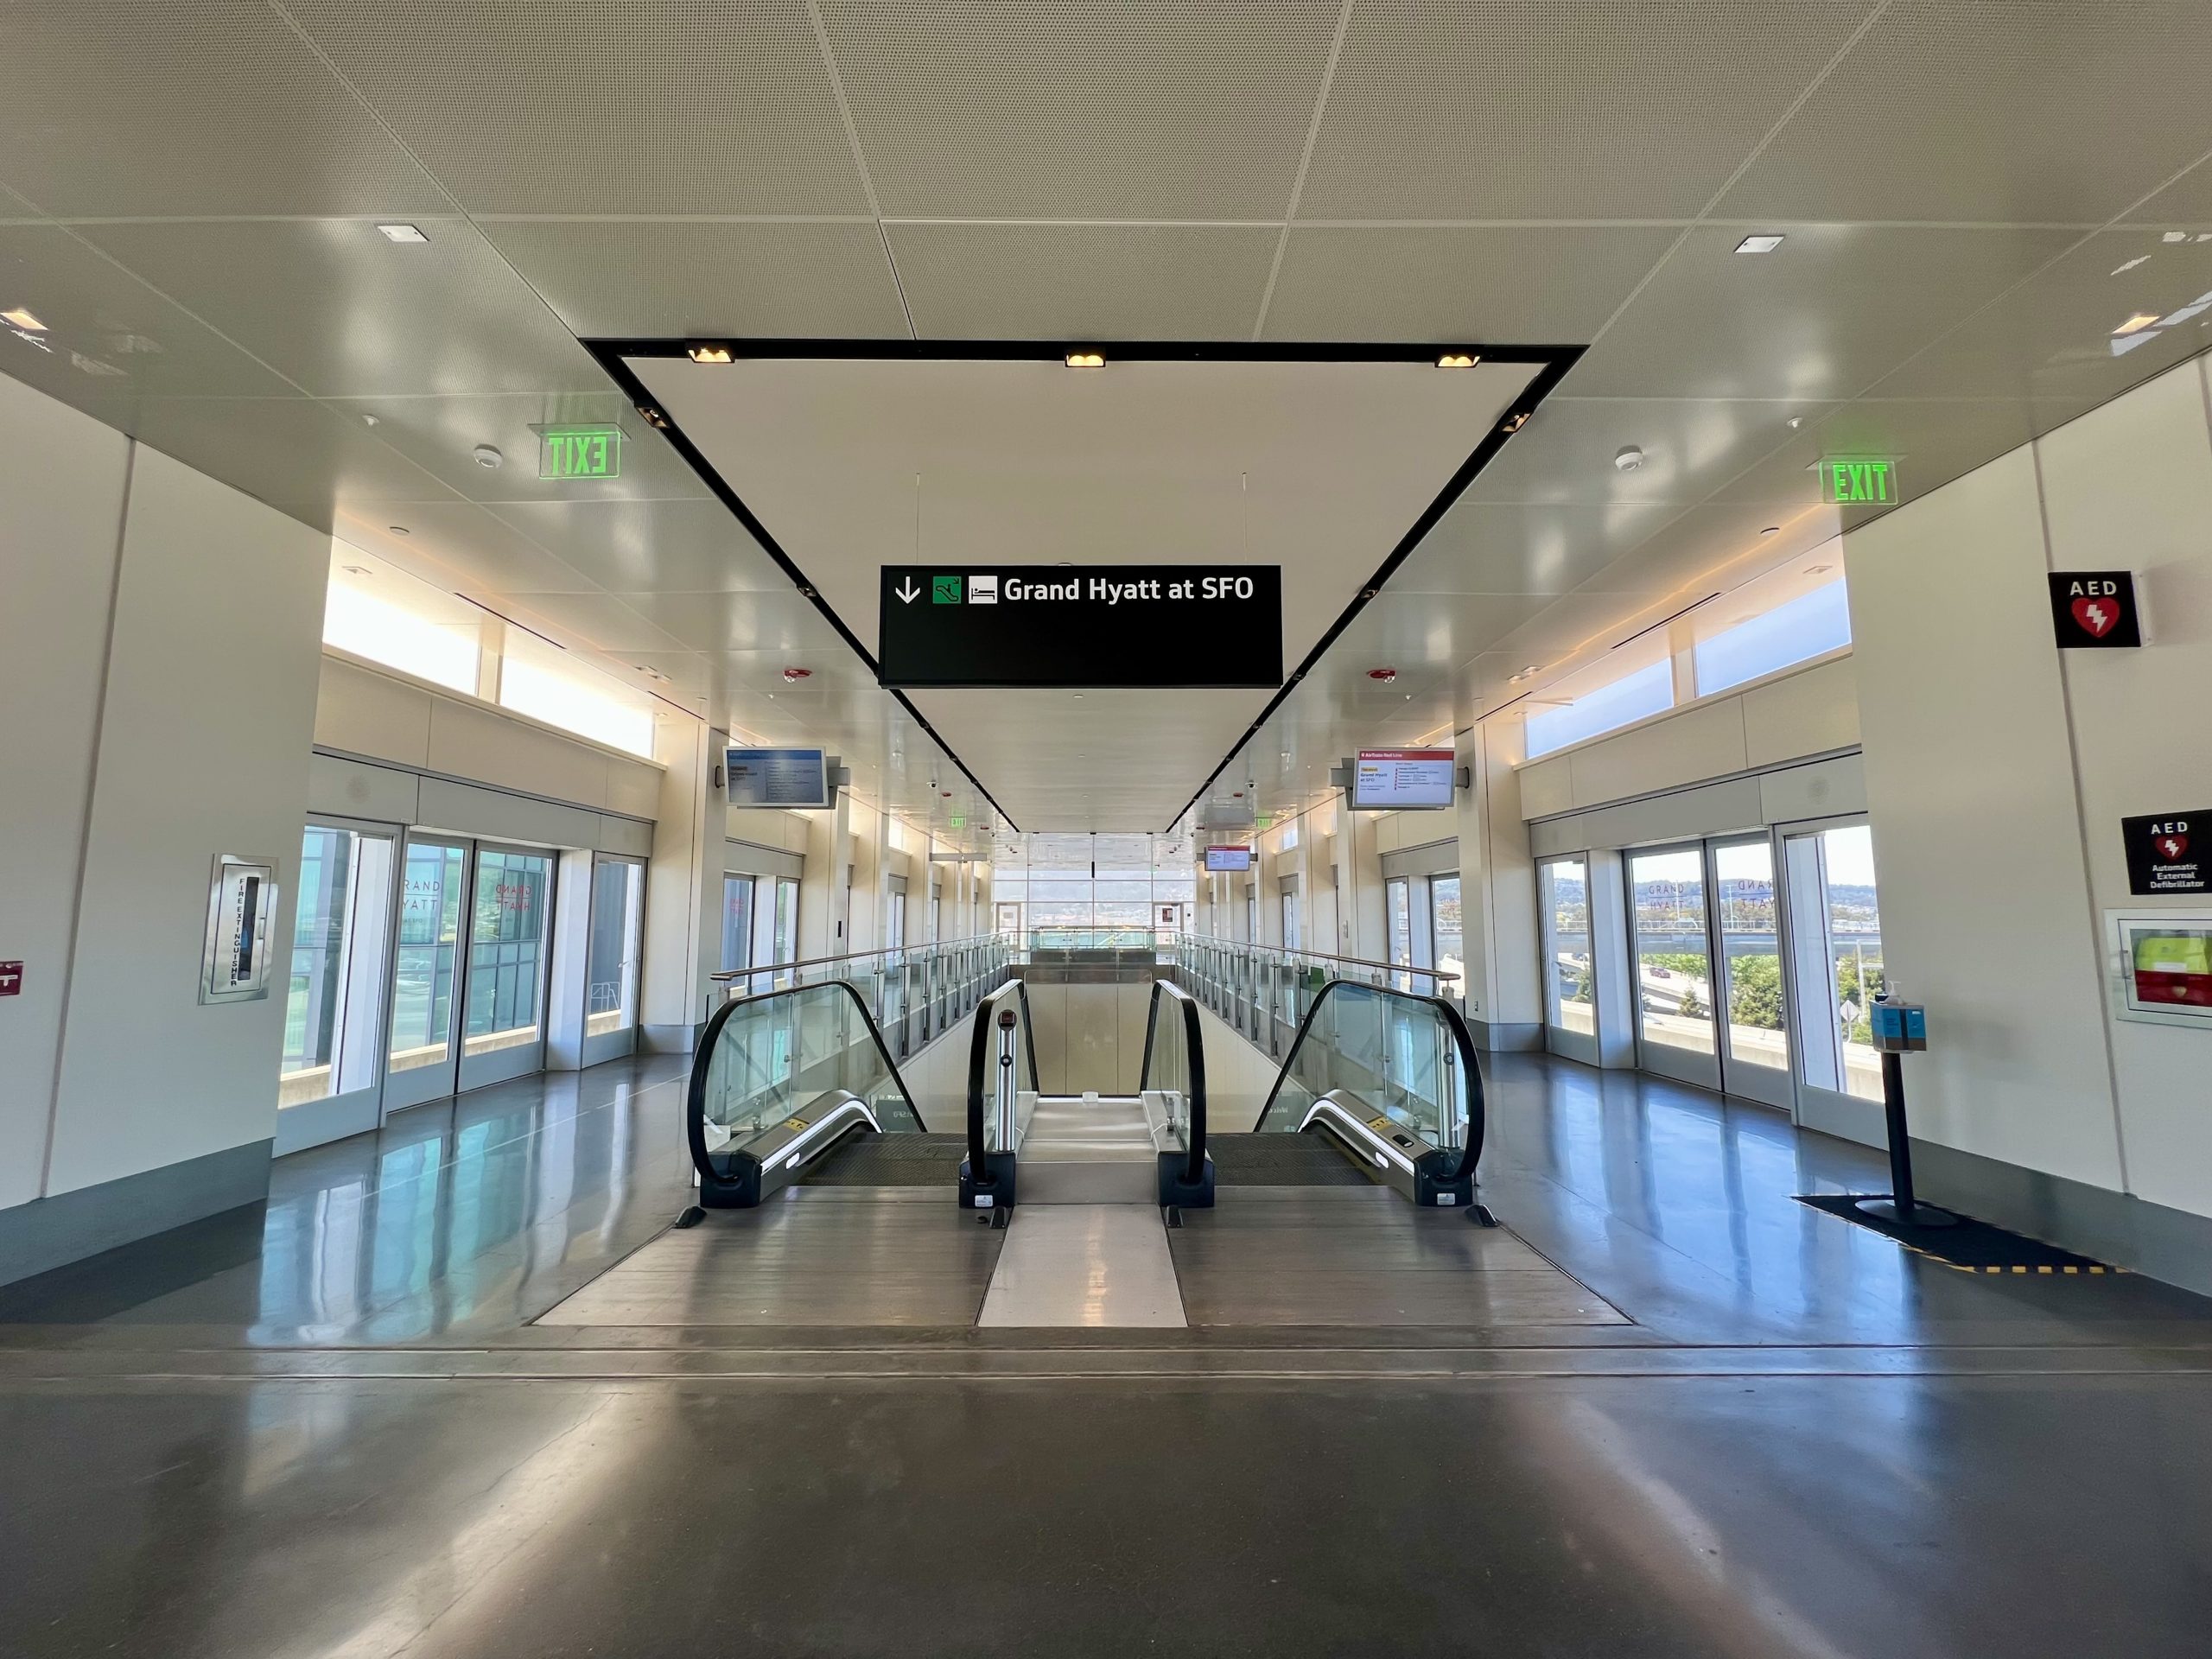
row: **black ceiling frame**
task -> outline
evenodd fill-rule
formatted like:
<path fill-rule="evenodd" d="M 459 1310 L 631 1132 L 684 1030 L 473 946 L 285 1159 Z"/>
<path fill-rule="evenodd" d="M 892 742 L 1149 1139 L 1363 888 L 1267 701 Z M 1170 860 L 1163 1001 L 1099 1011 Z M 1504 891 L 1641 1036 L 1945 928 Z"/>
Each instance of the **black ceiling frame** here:
<path fill-rule="evenodd" d="M 696 347 L 721 348 L 735 361 L 746 359 L 914 361 L 1064 361 L 1073 353 L 1098 353 L 1112 362 L 1325 363 L 1436 364 L 1441 356 L 1465 354 L 1482 363 L 1533 364 L 1538 369 L 1478 444 L 1161 833 L 1171 833 L 1303 682 L 1324 655 L 1575 364 L 1586 348 L 1580 346 L 1483 346 L 1467 342 L 1276 344 L 1251 342 L 766 339 L 694 336 L 681 338 L 594 338 L 581 343 L 628 397 L 643 419 L 667 440 L 880 682 L 880 664 L 793 558 L 631 370 L 627 359 L 690 359 Z M 1023 831 L 903 690 L 884 687 L 1016 834 Z"/>

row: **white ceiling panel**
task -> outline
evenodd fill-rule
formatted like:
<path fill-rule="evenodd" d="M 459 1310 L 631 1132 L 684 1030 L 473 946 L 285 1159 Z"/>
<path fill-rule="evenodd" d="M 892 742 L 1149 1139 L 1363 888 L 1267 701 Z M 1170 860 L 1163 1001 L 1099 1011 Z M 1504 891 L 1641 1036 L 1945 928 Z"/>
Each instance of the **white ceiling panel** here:
<path fill-rule="evenodd" d="M 334 530 L 340 537 L 371 550 L 439 587 L 495 606 L 503 595 L 524 593 L 593 593 L 595 585 L 486 509 L 456 499 L 440 504 L 421 502 L 391 507 L 342 509 Z"/>
<path fill-rule="evenodd" d="M 568 5 L 555 10 L 527 0 L 395 0 L 371 6 L 344 0 L 286 0 L 287 10 L 423 162 L 470 213 L 855 214 L 868 208 L 804 0 L 632 0 L 620 6 Z"/>
<path fill-rule="evenodd" d="M 364 219 L 106 224 L 81 227 L 81 233 L 136 272 L 150 273 L 162 291 L 315 396 L 339 397 L 404 394 L 605 391 L 605 377 L 568 331 L 473 226 L 456 219 L 421 221 L 428 243 L 395 245 Z"/>
<path fill-rule="evenodd" d="M 1253 331 L 1281 236 L 1274 227 L 891 224 L 886 229 L 916 331 L 922 338 L 1084 340 L 1248 339 Z"/>
<path fill-rule="evenodd" d="M 1979 308 L 2066 251 L 2080 236 L 2072 231 L 1776 224 L 1763 228 L 1786 235 L 1782 248 L 1764 256 L 1734 252 L 1745 232 L 1737 226 L 1700 229 L 1670 255 L 1626 315 L 1599 340 L 1576 369 L 1571 391 L 1583 396 L 1755 397 L 1815 401 L 1855 396 Z"/>
<path fill-rule="evenodd" d="M 1460 499 L 1392 579 L 1389 594 L 1559 594 L 1579 586 L 1686 510 L 1679 503 L 1634 499 L 1555 504 L 1484 501 L 1470 493 Z"/>
<path fill-rule="evenodd" d="M 1562 391 L 1548 401 L 1471 486 L 1470 496 L 1482 503 L 1515 502 L 1536 505 L 1694 504 L 1790 439 L 1789 418 L 1812 419 L 1822 407 L 1755 401 L 1587 397 L 1572 395 L 1577 377 L 1570 375 Z M 1630 471 L 1619 465 L 1624 450 L 1641 450 L 1642 461 Z"/>
<path fill-rule="evenodd" d="M 790 579 L 751 538 L 720 499 L 707 498 L 695 500 L 558 501 L 493 504 L 493 516 L 527 535 L 596 585 L 611 591 L 685 593 L 791 591 Z"/>
<path fill-rule="evenodd" d="M 1357 340 L 1580 344 L 1593 338 L 1672 243 L 1678 231 L 1645 226 L 1379 227 L 1298 226 L 1292 230 L 1266 318 L 1265 338 L 1276 340 Z"/>
<path fill-rule="evenodd" d="M 484 233 L 574 333 L 582 337 L 897 337 L 908 333 L 899 290 L 880 233 L 871 219 L 715 221 L 627 218 L 598 220 L 557 219 L 479 220 Z"/>
<path fill-rule="evenodd" d="M 301 398 L 156 398 L 136 409 L 126 428 L 143 442 L 311 524 L 328 529 L 336 513 L 357 509 L 398 519 L 427 503 L 461 506 L 458 494 L 378 442 L 365 427 L 323 404 Z"/>
<path fill-rule="evenodd" d="M 2044 0 L 1892 0 L 1834 73 L 1822 80 L 1718 207 L 1724 218 L 2100 225 L 2204 155 L 2209 142 L 2201 105 L 2212 60 L 2202 0 L 2141 0 L 2120 9 Z"/>
<path fill-rule="evenodd" d="M 1300 211 L 1307 219 L 1683 219 L 1696 213 L 1873 7 L 1873 0 L 1777 5 L 1770 0 L 1553 0 L 1539 6 L 1503 0 L 1446 5 L 1433 0 L 1363 0 L 1354 7 Z"/>
<path fill-rule="evenodd" d="M 66 4 L 10 4 L 0 20 L 0 171 L 18 192 L 53 215 L 327 214 L 434 212 L 447 201 L 434 182 L 265 0 L 193 0 L 193 3 L 149 4 L 144 0 L 67 0 Z"/>
<path fill-rule="evenodd" d="M 1179 0 L 1065 0 L 1044 7 L 950 0 L 884 6 L 871 0 L 825 0 L 820 9 L 882 212 L 892 217 L 1223 219 L 1277 219 L 1285 215 L 1339 13 L 1339 0 L 1245 0 L 1236 4 L 1192 5 Z"/>
<path fill-rule="evenodd" d="M 620 595 L 628 606 L 652 620 L 687 648 L 712 652 L 755 652 L 779 654 L 783 664 L 817 670 L 825 657 L 842 662 L 850 660 L 850 649 L 813 606 L 786 582 L 779 591 L 728 593 L 639 592 Z"/>
<path fill-rule="evenodd" d="M 49 224 L 0 225 L 0 309 L 28 308 L 46 325 L 44 348 L 11 330 L 0 333 L 0 370 L 79 407 L 129 405 L 142 398 L 175 397 L 284 397 L 297 390 L 203 322 L 65 228 Z"/>

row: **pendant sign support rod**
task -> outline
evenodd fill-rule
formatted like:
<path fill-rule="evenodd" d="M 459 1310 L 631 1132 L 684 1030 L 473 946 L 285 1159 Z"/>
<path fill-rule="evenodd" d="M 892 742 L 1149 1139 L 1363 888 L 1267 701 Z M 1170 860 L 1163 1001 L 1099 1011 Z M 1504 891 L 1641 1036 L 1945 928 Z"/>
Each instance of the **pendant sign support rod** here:
<path fill-rule="evenodd" d="M 1283 682 L 1281 567 L 1218 564 L 976 566 L 942 564 L 883 566 L 880 590 L 879 680 L 887 688 L 1201 688 L 1274 689 Z"/>

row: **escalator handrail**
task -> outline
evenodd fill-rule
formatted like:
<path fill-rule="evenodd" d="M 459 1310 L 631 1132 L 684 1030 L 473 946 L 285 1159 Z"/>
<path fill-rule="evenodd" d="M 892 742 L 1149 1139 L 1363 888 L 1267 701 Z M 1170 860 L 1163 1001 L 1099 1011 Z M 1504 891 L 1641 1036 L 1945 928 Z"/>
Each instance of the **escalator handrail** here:
<path fill-rule="evenodd" d="M 974 1181 L 986 1183 L 987 1152 L 984 1143 L 984 1081 L 992 1062 L 990 1034 L 999 1004 L 1011 988 L 1019 1001 L 1032 1090 L 1038 1088 L 1033 1022 L 1031 1018 L 1025 980 L 1016 976 L 984 996 L 976 1006 L 970 1053 L 967 1096 L 967 1131 L 969 1167 Z"/>
<path fill-rule="evenodd" d="M 1150 1001 L 1140 1080 L 1140 1094 L 1150 1089 L 1150 1066 L 1154 1050 L 1154 1033 L 1163 996 L 1178 1003 L 1183 1021 L 1189 1065 L 1187 1103 L 1190 1125 L 1184 1180 L 1195 1186 L 1204 1179 L 1207 1123 L 1207 1102 L 1201 1027 L 1197 1000 L 1179 985 L 1165 979 L 1155 979 Z"/>
<path fill-rule="evenodd" d="M 791 986 L 729 1000 L 710 1016 L 695 1052 L 686 1097 L 686 1131 L 691 1158 L 703 1185 L 710 1189 L 732 1185 L 714 1169 L 704 1141 L 704 1113 L 707 1078 L 719 1035 L 738 1009 L 760 1003 L 837 987 L 850 996 L 918 1130 L 927 1129 L 866 1001 L 848 980 L 827 980 L 804 986 Z"/>
<path fill-rule="evenodd" d="M 1263 1128 L 1320 1010 L 1332 994 L 1343 988 L 1429 1007 L 1441 1015 L 1457 1054 L 1467 1091 L 1468 1112 L 1466 1139 L 1459 1163 L 1446 1179 L 1472 1178 L 1483 1149 L 1486 1119 L 1484 1085 L 1471 1033 L 1461 1012 L 1449 1001 L 1355 981 L 1332 979 L 1320 988 L 1300 1021 L 1292 1044 L 1254 1127 L 1255 1131 Z M 1451 1110 L 1450 1103 L 1444 1103 L 1441 1109 Z"/>

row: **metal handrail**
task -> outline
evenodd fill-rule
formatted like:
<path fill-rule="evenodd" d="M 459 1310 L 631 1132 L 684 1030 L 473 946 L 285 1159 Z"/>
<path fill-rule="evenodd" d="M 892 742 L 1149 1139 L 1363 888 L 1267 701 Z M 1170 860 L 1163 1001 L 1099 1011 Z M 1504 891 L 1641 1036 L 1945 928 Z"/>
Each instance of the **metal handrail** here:
<path fill-rule="evenodd" d="M 880 950 L 785 963 L 766 963 L 747 968 L 712 972 L 708 977 L 714 982 L 725 982 L 844 963 L 865 961 L 888 956 L 909 956 L 919 953 L 996 943 L 1002 937 L 995 931 L 957 940 L 921 941 Z"/>
<path fill-rule="evenodd" d="M 992 1027 L 1001 1003 L 1011 990 L 1020 1004 L 1032 1087 L 1039 1085 L 1033 1035 L 1025 981 L 1014 977 L 988 994 L 976 1006 L 971 1046 L 967 1098 L 967 1132 L 969 1168 L 977 1185 L 989 1185 L 987 1148 L 984 1144 L 984 1080 L 989 1069 Z"/>
<path fill-rule="evenodd" d="M 686 1128 L 689 1147 L 704 1192 L 732 1192 L 744 1185 L 719 1173 L 711 1163 L 704 1136 L 705 1090 L 715 1048 L 723 1028 L 740 1008 L 834 987 L 842 989 L 853 1001 L 918 1130 L 927 1129 L 876 1022 L 856 988 L 845 980 L 829 980 L 804 986 L 794 986 L 729 1000 L 710 1016 L 696 1052 L 686 1094 Z"/>
<path fill-rule="evenodd" d="M 1149 1007 L 1140 1081 L 1140 1094 L 1149 1089 L 1155 1029 L 1163 997 L 1179 1003 L 1185 1027 L 1189 1067 L 1189 1086 L 1186 1096 L 1190 1125 L 1184 1179 L 1195 1187 L 1205 1177 L 1207 1111 L 1202 1030 L 1197 1001 L 1180 987 L 1165 980 L 1155 980 Z"/>
<path fill-rule="evenodd" d="M 1486 1118 L 1484 1089 L 1476 1050 L 1464 1016 L 1449 1001 L 1352 981 L 1332 980 L 1320 988 L 1300 1024 L 1291 1046 L 1254 1126 L 1255 1132 L 1263 1128 L 1322 1007 L 1339 988 L 1355 989 L 1427 1007 L 1441 1015 L 1459 1058 L 1460 1073 L 1466 1080 L 1468 1103 L 1467 1135 L 1460 1161 L 1448 1178 L 1452 1180 L 1472 1177 L 1483 1150 Z M 1453 1103 L 1443 1102 L 1440 1109 L 1450 1113 Z"/>
<path fill-rule="evenodd" d="M 1351 957 L 1211 935 L 1177 933 L 1168 936 L 1175 940 L 1188 940 L 1198 944 L 1274 957 L 1373 969 L 1382 971 L 1428 978 L 1437 982 L 1459 982 L 1464 976 L 1408 964 Z"/>

